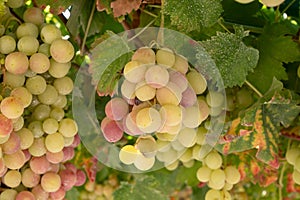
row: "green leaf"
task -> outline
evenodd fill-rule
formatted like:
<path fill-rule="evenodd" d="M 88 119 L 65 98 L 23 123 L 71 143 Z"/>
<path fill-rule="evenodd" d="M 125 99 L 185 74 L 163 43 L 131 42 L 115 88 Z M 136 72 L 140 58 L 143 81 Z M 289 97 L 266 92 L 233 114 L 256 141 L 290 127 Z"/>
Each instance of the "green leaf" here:
<path fill-rule="evenodd" d="M 234 120 L 230 129 L 227 133 L 227 136 L 232 134 L 235 138 L 231 141 L 228 141 L 222 144 L 218 144 L 216 148 L 226 154 L 236 152 L 240 152 L 256 148 L 257 152 L 256 157 L 272 167 L 277 168 L 279 167 L 278 144 L 281 126 L 288 127 L 298 115 L 300 112 L 300 107 L 296 104 L 300 103 L 298 101 L 289 90 L 277 90 L 269 101 L 259 101 L 258 103 L 246 110 L 244 115 Z"/>
<path fill-rule="evenodd" d="M 295 27 L 287 22 L 278 23 L 270 25 L 266 25 L 262 34 L 258 39 L 257 44 L 257 48 L 260 53 L 258 64 L 253 73 L 249 74 L 247 78 L 249 82 L 255 86 L 261 93 L 265 93 L 269 88 L 271 84 L 274 76 L 279 80 L 286 80 L 288 77 L 283 64 L 291 62 L 300 61 L 300 48 L 299 44 L 293 41 L 292 35 L 296 35 L 297 32 Z"/>
<path fill-rule="evenodd" d="M 199 182 L 199 181 L 196 176 L 197 172 L 197 171 L 201 166 L 200 162 L 196 162 L 191 168 L 187 168 L 183 166 L 179 167 L 177 171 L 177 175 L 176 180 L 178 183 L 185 183 L 191 186 L 196 186 Z"/>
<path fill-rule="evenodd" d="M 252 71 L 255 67 L 257 63 L 259 56 L 259 52 L 255 49 L 251 47 L 247 47 L 242 41 L 243 37 L 247 36 L 248 32 L 246 32 L 241 28 L 236 28 L 236 34 L 228 33 L 223 33 L 219 32 L 209 40 L 201 42 L 201 43 L 214 60 L 223 80 L 225 87 L 232 87 L 237 85 L 241 86 L 245 82 L 247 74 Z"/>
<path fill-rule="evenodd" d="M 45 8 L 48 4 L 50 7 L 50 12 L 56 15 L 60 14 L 64 11 L 71 5 L 77 1 L 73 0 L 62 0 L 58 1 L 48 0 L 33 0 L 37 6 L 41 8 Z"/>
<path fill-rule="evenodd" d="M 215 24 L 219 18 L 223 10 L 220 0 L 184 0 L 180 1 L 180 3 L 176 0 L 165 0 L 163 7 L 163 13 L 170 16 L 171 24 L 177 27 L 181 31 L 183 31 L 187 33 L 193 31 L 200 31 L 202 26 L 205 27 L 209 27 Z"/>
<path fill-rule="evenodd" d="M 159 182 L 152 176 L 143 175 L 137 179 L 135 183 L 130 184 L 126 182 L 122 182 L 119 188 L 113 193 L 114 199 L 115 200 L 129 200 L 127 199 L 134 200 L 147 200 L 151 199 L 160 200 L 167 200 L 168 196 L 164 193 L 164 186 L 159 184 Z"/>

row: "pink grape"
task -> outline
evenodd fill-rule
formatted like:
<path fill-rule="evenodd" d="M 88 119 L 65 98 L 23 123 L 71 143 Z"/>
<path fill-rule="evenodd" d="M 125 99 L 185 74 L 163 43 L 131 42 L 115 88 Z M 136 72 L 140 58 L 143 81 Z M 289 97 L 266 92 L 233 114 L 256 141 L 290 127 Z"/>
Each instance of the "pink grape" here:
<path fill-rule="evenodd" d="M 180 88 L 181 92 L 185 91 L 187 89 L 188 85 L 188 81 L 185 76 L 181 73 L 177 71 L 171 70 L 169 72 L 170 76 L 169 81 L 174 83 Z"/>
<path fill-rule="evenodd" d="M 77 170 L 76 173 L 76 182 L 74 186 L 81 186 L 85 183 L 86 179 L 86 173 L 85 175 L 84 171 L 80 170 Z"/>
<path fill-rule="evenodd" d="M 25 158 L 25 162 L 29 161 L 31 157 L 31 155 L 29 151 L 27 150 L 29 149 L 22 150 L 23 154 L 24 152 Z"/>
<path fill-rule="evenodd" d="M 58 173 L 60 169 L 60 164 L 61 163 L 57 164 L 50 163 L 50 166 L 47 172 L 51 172 Z"/>
<path fill-rule="evenodd" d="M 13 97 L 6 97 L 1 101 L 0 106 L 1 113 L 7 117 L 7 118 L 11 119 L 15 119 L 19 117 L 23 114 L 24 110 L 24 108 L 23 104 L 20 100 L 19 98 Z"/>
<path fill-rule="evenodd" d="M 105 109 L 106 116 L 112 120 L 116 120 L 117 121 L 123 119 L 128 112 L 129 111 L 129 107 L 125 100 L 121 99 L 123 98 L 115 97 L 117 98 L 113 98 L 106 104 Z"/>
<path fill-rule="evenodd" d="M 119 124 L 115 121 L 112 120 L 107 117 L 106 117 L 102 120 L 101 125 L 101 129 L 103 133 L 103 135 L 108 142 L 116 142 L 120 140 L 123 136 L 123 132 L 120 127 L 120 124 Z"/>
<path fill-rule="evenodd" d="M 134 110 L 133 112 L 129 113 L 124 120 L 123 123 L 124 130 L 127 134 L 132 135 L 138 135 L 143 134 L 143 131 L 140 130 L 136 124 L 135 120 L 136 114 L 135 112 L 134 114 Z"/>
<path fill-rule="evenodd" d="M 75 165 L 73 163 L 69 162 L 65 163 L 64 162 L 64 167 L 67 169 L 71 170 L 72 172 L 76 173 L 77 169 Z"/>
<path fill-rule="evenodd" d="M 54 200 L 63 200 L 66 194 L 66 192 L 62 187 L 60 188 L 55 192 L 51 192 L 50 194 L 50 198 Z"/>
<path fill-rule="evenodd" d="M 61 170 L 59 173 L 61 181 L 62 188 L 66 191 L 70 190 L 75 184 L 76 182 L 76 172 L 71 171 L 73 170 L 66 169 L 65 170 Z"/>
<path fill-rule="evenodd" d="M 54 153 L 47 151 L 46 153 L 46 157 L 49 162 L 55 164 L 62 162 L 64 158 L 64 154 L 63 151 L 60 151 L 56 153 Z"/>
<path fill-rule="evenodd" d="M 21 140 L 20 142 L 20 137 L 14 132 L 13 131 L 10 135 L 9 139 L 3 144 L 2 145 L 2 152 L 6 154 L 12 154 L 19 150 L 21 146 L 20 144 Z"/>
<path fill-rule="evenodd" d="M 7 118 L 7 117 L 2 114 L 0 114 L 0 137 L 5 137 L 9 135 L 13 130 L 13 124 L 12 120 Z"/>
<path fill-rule="evenodd" d="M 182 98 L 180 102 L 180 106 L 181 105 L 186 108 L 187 107 L 189 107 L 193 105 L 197 102 L 197 97 L 195 92 L 192 87 L 188 86 L 184 92 L 182 94 Z"/>
<path fill-rule="evenodd" d="M 33 193 L 28 191 L 20 191 L 22 192 L 18 193 L 15 200 L 36 200 L 36 199 Z"/>
<path fill-rule="evenodd" d="M 76 134 L 74 137 L 73 143 L 69 146 L 74 148 L 77 147 L 80 143 L 80 138 L 79 134 Z"/>
<path fill-rule="evenodd" d="M 44 190 L 41 186 L 42 185 L 39 185 L 35 186 L 32 190 L 32 192 L 37 200 L 48 200 L 49 196 L 49 193 L 45 191 Z"/>
<path fill-rule="evenodd" d="M 4 162 L 3 158 L 0 158 L 0 177 L 2 177 L 7 171 L 8 170 Z"/>
<path fill-rule="evenodd" d="M 70 147 L 66 147 L 63 149 L 64 157 L 63 162 L 70 160 L 74 157 L 75 153 L 74 148 Z"/>
<path fill-rule="evenodd" d="M 50 164 L 46 157 L 47 156 L 42 156 L 38 157 L 32 157 L 29 163 L 30 167 L 34 173 L 39 174 L 43 174 L 47 172 L 50 166 Z"/>

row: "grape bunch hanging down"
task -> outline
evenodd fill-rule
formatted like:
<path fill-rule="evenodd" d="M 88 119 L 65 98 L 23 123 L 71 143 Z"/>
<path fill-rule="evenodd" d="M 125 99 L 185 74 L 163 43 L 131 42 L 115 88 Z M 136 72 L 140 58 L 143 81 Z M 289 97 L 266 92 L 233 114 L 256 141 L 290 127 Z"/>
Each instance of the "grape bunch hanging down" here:
<path fill-rule="evenodd" d="M 68 75 L 71 65 L 71 61 L 74 55 L 74 48 L 71 42 L 62 38 L 62 32 L 54 25 L 45 23 L 43 12 L 38 8 L 33 7 L 27 9 L 23 15 L 24 23 L 19 23 L 12 33 L 10 28 L 5 30 L 0 37 L 0 48 L 2 77 L 1 90 L 0 117 L 0 162 L 1 192 L 0 199 L 64 199 L 66 192 L 74 186 L 81 186 L 85 181 L 85 173 L 69 162 L 74 156 L 74 148 L 78 146 L 80 141 L 77 131 L 77 125 L 74 120 L 65 116 L 68 101 L 67 96 L 73 89 L 73 81 Z"/>
<path fill-rule="evenodd" d="M 203 75 L 190 67 L 187 59 L 167 48 L 162 48 L 155 50 L 148 47 L 142 47 L 135 51 L 131 59 L 123 68 L 124 79 L 120 80 L 120 86 L 111 99 L 106 105 L 105 110 L 106 116 L 101 123 L 101 128 L 105 139 L 109 142 L 115 143 L 122 139 L 124 135 L 129 135 L 137 137 L 134 145 L 129 144 L 122 147 L 119 153 L 119 158 L 122 163 L 126 165 L 133 165 L 138 169 L 143 171 L 151 169 L 154 166 L 156 159 L 161 162 L 167 167 L 175 169 L 180 160 L 185 166 L 192 166 L 194 161 L 192 154 L 194 148 L 196 158 L 200 152 L 201 146 L 205 141 L 206 130 L 203 125 L 208 122 L 209 115 L 218 116 L 223 110 L 223 96 L 220 92 L 207 91 L 207 82 Z"/>

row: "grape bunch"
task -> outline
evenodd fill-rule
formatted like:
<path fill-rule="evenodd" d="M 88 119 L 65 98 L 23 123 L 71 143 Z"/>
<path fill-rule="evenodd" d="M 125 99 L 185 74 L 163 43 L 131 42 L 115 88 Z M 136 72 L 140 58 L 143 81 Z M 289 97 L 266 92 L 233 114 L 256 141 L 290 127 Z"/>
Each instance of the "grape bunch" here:
<path fill-rule="evenodd" d="M 293 181 L 297 184 L 300 185 L 300 147 L 298 143 L 296 142 L 291 145 L 291 146 L 287 151 L 285 156 L 288 163 L 293 166 L 293 170 L 292 177 Z"/>
<path fill-rule="evenodd" d="M 3 191 L 0 195 L 0 199 L 63 199 L 66 192 L 74 186 L 82 185 L 85 181 L 85 173 L 77 168 L 72 164 L 67 162 L 74 157 L 74 148 L 79 145 L 80 139 L 77 133 L 78 129 L 76 122 L 65 115 L 68 101 L 67 96 L 73 91 L 73 81 L 67 75 L 71 67 L 71 61 L 74 55 L 74 46 L 67 40 L 62 39 L 62 32 L 54 24 L 45 24 L 43 12 L 38 8 L 33 7 L 26 9 L 23 15 L 24 23 L 19 24 L 14 33 L 7 29 L 0 38 L 0 53 L 2 57 L 1 64 L 3 75 L 0 109 L 0 168 L 1 186 Z M 19 2 L 17 1 L 9 0 L 8 5 Z"/>
<path fill-rule="evenodd" d="M 115 143 L 121 140 L 124 136 L 128 135 L 137 137 L 135 144 L 127 144 L 120 149 L 119 156 L 120 161 L 126 165 L 133 165 L 138 169 L 143 171 L 151 169 L 154 165 L 156 160 L 160 161 L 166 167 L 171 170 L 177 168 L 180 161 L 187 167 L 191 167 L 198 158 L 201 150 L 201 145 L 205 144 L 206 136 L 210 121 L 209 116 L 216 117 L 224 112 L 224 97 L 222 93 L 215 91 L 208 91 L 207 86 L 207 81 L 203 75 L 189 66 L 187 59 L 167 48 L 154 49 L 147 47 L 141 47 L 135 51 L 130 61 L 124 67 L 123 72 L 124 78 L 120 82 L 111 99 L 105 106 L 106 117 L 101 122 L 101 129 L 104 137 L 108 142 Z"/>
<path fill-rule="evenodd" d="M 206 194 L 205 199 L 208 200 L 214 199 L 223 200 L 231 200 L 231 195 L 228 191 L 232 189 L 233 185 L 239 183 L 241 176 L 238 170 L 235 166 L 229 165 L 225 167 L 222 166 L 223 162 L 222 156 L 216 151 L 214 150 L 206 155 L 202 162 L 203 166 L 198 169 L 197 174 L 197 179 L 201 182 L 206 182 L 210 190 Z"/>

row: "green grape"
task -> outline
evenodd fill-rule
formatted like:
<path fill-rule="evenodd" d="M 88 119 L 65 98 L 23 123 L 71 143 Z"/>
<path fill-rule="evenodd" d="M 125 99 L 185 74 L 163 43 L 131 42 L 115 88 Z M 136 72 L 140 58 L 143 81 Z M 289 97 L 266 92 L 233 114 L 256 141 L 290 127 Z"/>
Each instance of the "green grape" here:
<path fill-rule="evenodd" d="M 119 153 L 119 158 L 121 162 L 127 165 L 132 164 L 133 164 L 136 158 L 137 158 L 138 152 L 138 151 L 134 146 L 130 145 L 125 145 L 127 146 L 122 147 Z"/>
<path fill-rule="evenodd" d="M 37 39 L 35 37 L 26 35 L 22 37 L 18 40 L 17 47 L 20 52 L 22 52 L 27 55 L 32 55 L 37 52 L 39 47 L 39 43 Z"/>
<path fill-rule="evenodd" d="M 47 151 L 45 147 L 45 138 L 43 137 L 39 137 L 41 138 L 35 138 L 33 143 L 28 149 L 31 155 L 37 157 L 43 156 L 46 152 Z"/>
<path fill-rule="evenodd" d="M 39 53 L 43 53 L 45 55 L 49 58 L 51 56 L 50 53 L 50 44 L 46 43 L 42 43 L 39 47 L 38 51 Z M 52 60 L 54 59 L 50 59 L 50 66 L 49 71 L 51 67 L 51 60 Z M 52 75 L 51 73 L 50 75 Z"/>
<path fill-rule="evenodd" d="M 53 107 L 50 113 L 50 117 L 58 121 L 58 122 L 62 120 L 64 117 L 65 113 L 63 109 L 58 107 L 54 107 L 54 109 Z"/>
<path fill-rule="evenodd" d="M 206 90 L 207 86 L 207 82 L 203 75 L 199 73 L 195 70 L 191 70 L 193 71 L 188 72 L 186 76 L 189 83 L 191 87 L 192 87 L 196 94 L 201 94 Z"/>
<path fill-rule="evenodd" d="M 24 118 L 21 116 L 15 119 L 12 119 L 13 123 L 13 130 L 16 131 L 20 130 L 24 125 Z"/>
<path fill-rule="evenodd" d="M 5 61 L 5 67 L 7 71 L 13 74 L 20 75 L 20 74 L 24 74 L 27 70 L 29 66 L 29 61 L 27 57 L 24 53 L 20 52 L 13 52 L 6 56 Z"/>
<path fill-rule="evenodd" d="M 233 166 L 227 166 L 224 171 L 225 171 L 226 178 L 226 182 L 230 184 L 236 184 L 240 181 L 241 177 L 241 176 L 237 168 Z"/>
<path fill-rule="evenodd" d="M 46 80 L 41 76 L 40 75 L 36 75 L 36 76 L 28 78 L 25 85 L 26 87 L 30 92 L 31 93 L 35 95 L 39 95 L 43 93 L 46 90 L 47 86 Z"/>
<path fill-rule="evenodd" d="M 137 139 L 136 144 L 136 149 L 140 151 L 143 155 L 144 156 L 148 158 L 154 157 L 157 151 L 157 144 L 155 138 L 154 138 L 150 135 L 146 135 L 148 136 L 141 136 Z"/>
<path fill-rule="evenodd" d="M 55 39 L 51 44 L 50 49 L 50 53 L 53 59 L 58 62 L 61 63 L 65 63 L 69 62 L 73 58 L 75 51 L 73 46 L 72 43 L 66 40 L 60 39 Z"/>
<path fill-rule="evenodd" d="M 42 25 L 44 21 L 44 16 L 43 12 L 40 8 L 34 7 L 29 7 L 31 8 L 27 8 L 23 14 L 23 20 L 26 22 L 32 23 L 38 26 Z"/>
<path fill-rule="evenodd" d="M 44 120 L 42 125 L 44 132 L 48 134 L 52 134 L 56 132 L 57 132 L 59 125 L 57 120 L 52 118 L 48 118 Z"/>
<path fill-rule="evenodd" d="M 1 24 L 0 25 L 0 36 L 3 36 L 5 32 L 5 26 Z"/>
<path fill-rule="evenodd" d="M 223 105 L 222 104 L 224 103 L 224 98 L 223 94 L 222 94 L 218 92 L 213 91 L 209 91 L 209 92 L 206 97 L 206 101 L 209 106 L 215 108 L 215 107 L 219 107 Z"/>
<path fill-rule="evenodd" d="M 172 67 L 175 63 L 175 55 L 172 50 L 171 50 L 167 48 L 161 48 L 163 49 L 159 49 L 156 53 L 156 59 L 157 63 L 164 66 L 168 68 Z"/>
<path fill-rule="evenodd" d="M 0 53 L 3 54 L 8 54 L 13 52 L 14 50 L 15 52 L 16 47 L 16 43 L 15 39 L 11 36 L 7 35 L 5 35 L 0 38 Z"/>
<path fill-rule="evenodd" d="M 24 0 L 7 0 L 7 5 L 11 8 L 18 8 L 24 5 Z"/>
<path fill-rule="evenodd" d="M 48 84 L 46 87 L 45 91 L 42 93 L 38 95 L 38 100 L 42 103 L 48 105 L 54 104 L 57 100 L 58 96 L 58 92 L 54 86 Z"/>
<path fill-rule="evenodd" d="M 25 36 L 31 36 L 35 38 L 37 38 L 39 34 L 39 32 L 38 28 L 35 24 L 31 23 L 21 23 L 23 24 L 19 25 L 16 31 L 16 35 L 18 39 L 19 39 Z"/>
<path fill-rule="evenodd" d="M 138 49 L 134 52 L 134 53 L 132 57 L 132 61 L 137 61 L 141 63 L 148 64 L 155 64 L 155 53 L 151 48 L 147 47 L 142 47 Z"/>
<path fill-rule="evenodd" d="M 24 87 L 18 87 L 14 88 L 11 92 L 10 96 L 17 98 L 21 101 L 24 108 L 28 107 L 31 104 L 32 100 L 32 94 Z"/>
<path fill-rule="evenodd" d="M 67 105 L 67 97 L 64 95 L 60 95 L 59 93 L 56 101 L 56 102 L 52 104 L 52 107 L 63 108 Z"/>
<path fill-rule="evenodd" d="M 53 85 L 59 94 L 64 95 L 70 94 L 72 91 L 74 86 L 73 83 L 72 79 L 66 76 L 64 77 L 55 79 L 53 83 Z"/>
<path fill-rule="evenodd" d="M 246 108 L 253 104 L 254 101 L 251 93 L 248 89 L 244 88 L 243 88 L 237 92 L 236 95 L 236 99 L 238 106 L 242 108 Z"/>
<path fill-rule="evenodd" d="M 26 168 L 22 173 L 22 180 L 21 178 L 22 184 L 26 187 L 31 188 L 37 186 L 39 184 L 40 180 L 40 175 L 37 174 L 33 172 L 30 168 Z"/>
<path fill-rule="evenodd" d="M 72 145 L 75 139 L 75 137 L 64 137 L 64 147 L 67 147 Z"/>
<path fill-rule="evenodd" d="M 203 166 L 197 170 L 197 179 L 202 182 L 208 182 L 210 179 L 211 174 L 212 170 L 206 166 Z"/>
<path fill-rule="evenodd" d="M 197 133 L 197 138 L 196 143 L 200 145 L 202 145 L 206 144 L 206 135 L 208 131 L 207 129 L 202 126 L 200 126 L 199 128 L 198 126 Z"/>
<path fill-rule="evenodd" d="M 4 83 L 9 86 L 13 88 L 20 87 L 24 85 L 25 81 L 25 76 L 21 74 L 17 75 L 18 74 L 13 74 L 7 71 L 6 71 L 4 75 Z"/>
<path fill-rule="evenodd" d="M 56 153 L 61 152 L 65 145 L 64 140 L 64 138 L 62 134 L 58 132 L 55 133 L 47 135 L 45 139 L 45 146 L 48 151 L 54 153 Z"/>
<path fill-rule="evenodd" d="M 192 160 L 193 160 L 192 148 L 189 148 L 185 150 L 183 154 L 179 157 L 179 160 L 184 163 L 186 163 Z"/>
<path fill-rule="evenodd" d="M 296 171 L 300 172 L 300 155 L 298 155 L 295 160 L 294 165 L 294 170 L 298 170 Z"/>
<path fill-rule="evenodd" d="M 43 136 L 44 132 L 42 126 L 42 122 L 40 121 L 33 121 L 28 124 L 28 129 L 31 131 L 35 138 L 38 138 Z"/>
<path fill-rule="evenodd" d="M 5 189 L 5 190 L 1 192 L 0 196 L 0 200 L 15 200 L 18 193 L 16 190 L 12 189 Z"/>
<path fill-rule="evenodd" d="M 71 67 L 71 62 L 63 63 L 59 63 L 55 61 L 55 60 L 51 58 L 50 61 L 50 66 L 49 71 L 48 69 L 50 75 L 55 78 L 61 78 L 65 76 L 66 76 L 69 71 L 69 70 Z"/>
<path fill-rule="evenodd" d="M 51 44 L 53 41 L 57 39 L 61 39 L 62 35 L 61 36 L 61 32 L 55 25 L 51 24 L 46 24 L 48 25 L 43 26 L 42 30 L 41 28 L 40 36 L 43 42 L 48 43 L 46 44 Z"/>
<path fill-rule="evenodd" d="M 3 176 L 2 180 L 5 185 L 12 188 L 15 188 L 19 186 L 21 182 L 21 177 L 22 177 L 20 172 L 16 170 L 10 170 Z"/>
<path fill-rule="evenodd" d="M 59 127 L 58 131 L 65 137 L 71 137 L 75 136 L 78 131 L 77 123 L 72 119 L 66 118 L 62 119 L 59 123 Z"/>
<path fill-rule="evenodd" d="M 221 156 L 218 152 L 214 151 L 212 151 L 206 156 L 204 161 L 208 168 L 209 167 L 211 169 L 215 170 L 221 167 L 223 161 Z"/>
<path fill-rule="evenodd" d="M 295 165 L 296 158 L 300 155 L 300 149 L 296 147 L 295 147 L 288 149 L 285 156 L 288 163 L 292 165 Z"/>
<path fill-rule="evenodd" d="M 221 192 L 219 190 L 211 189 L 209 190 L 208 190 L 205 196 L 205 200 L 223 200 L 222 195 L 221 197 Z"/>
<path fill-rule="evenodd" d="M 19 136 L 20 140 L 20 148 L 23 150 L 27 149 L 32 145 L 34 140 L 34 136 L 32 132 L 32 131 L 27 128 L 23 128 L 19 130 L 15 133 Z"/>
<path fill-rule="evenodd" d="M 40 121 L 42 121 L 46 119 L 50 116 L 51 109 L 49 105 L 42 104 L 38 104 L 35 108 L 32 114 L 33 119 Z"/>
<path fill-rule="evenodd" d="M 32 55 L 31 56 L 29 60 L 29 67 L 33 72 L 38 73 L 45 73 L 50 67 L 50 62 L 48 58 L 45 54 L 41 53 L 36 53 Z"/>
<path fill-rule="evenodd" d="M 177 136 L 177 140 L 185 147 L 192 147 L 196 142 L 197 131 L 195 129 L 191 128 L 188 128 L 186 127 L 181 130 L 180 131 Z"/>

